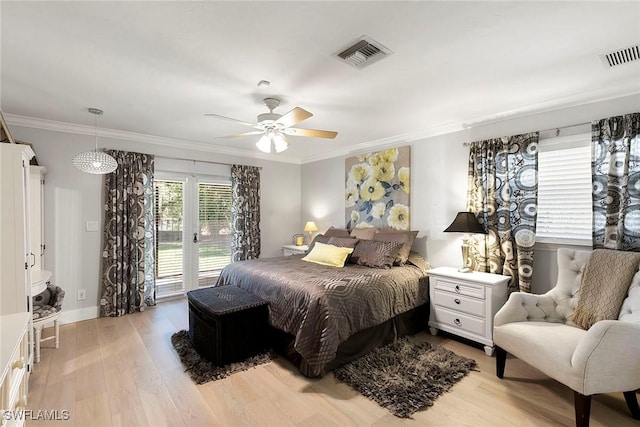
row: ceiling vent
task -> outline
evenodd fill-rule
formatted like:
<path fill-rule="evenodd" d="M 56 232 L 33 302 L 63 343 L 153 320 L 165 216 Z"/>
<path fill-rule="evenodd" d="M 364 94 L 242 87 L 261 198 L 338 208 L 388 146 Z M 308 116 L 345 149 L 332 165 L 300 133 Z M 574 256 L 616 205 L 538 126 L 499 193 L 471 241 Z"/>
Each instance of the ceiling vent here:
<path fill-rule="evenodd" d="M 605 67 L 613 67 L 621 65 L 627 63 L 640 60 L 640 45 L 636 45 L 631 47 L 619 50 L 606 54 L 600 55 L 600 59 Z"/>
<path fill-rule="evenodd" d="M 332 55 L 336 57 L 340 60 L 358 69 L 361 69 L 393 53 L 393 52 L 378 42 L 367 36 L 363 36 L 348 46 Z"/>

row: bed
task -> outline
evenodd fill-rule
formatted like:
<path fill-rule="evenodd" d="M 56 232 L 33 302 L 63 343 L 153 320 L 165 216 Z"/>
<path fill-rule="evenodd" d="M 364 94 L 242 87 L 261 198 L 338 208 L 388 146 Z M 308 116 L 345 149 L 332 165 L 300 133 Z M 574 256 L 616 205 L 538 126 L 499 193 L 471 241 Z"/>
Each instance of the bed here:
<path fill-rule="evenodd" d="M 428 319 L 428 286 L 426 274 L 429 265 L 419 253 L 411 252 L 405 265 L 382 269 L 347 263 L 341 268 L 320 265 L 302 260 L 303 255 L 242 261 L 231 264 L 223 269 L 216 286 L 235 286 L 248 290 L 269 302 L 269 321 L 272 327 L 291 338 L 291 346 L 298 357 L 297 364 L 303 374 L 310 377 L 322 376 L 326 372 L 396 337 L 424 328 Z"/>

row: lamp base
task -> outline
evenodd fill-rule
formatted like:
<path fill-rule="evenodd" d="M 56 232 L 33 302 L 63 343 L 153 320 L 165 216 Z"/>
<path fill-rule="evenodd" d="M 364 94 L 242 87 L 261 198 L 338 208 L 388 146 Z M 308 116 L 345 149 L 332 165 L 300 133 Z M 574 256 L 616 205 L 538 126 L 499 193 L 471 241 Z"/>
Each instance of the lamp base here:
<path fill-rule="evenodd" d="M 460 269 L 459 267 L 457 271 L 461 273 L 470 273 L 473 271 L 470 268 L 466 267 L 461 267 Z"/>

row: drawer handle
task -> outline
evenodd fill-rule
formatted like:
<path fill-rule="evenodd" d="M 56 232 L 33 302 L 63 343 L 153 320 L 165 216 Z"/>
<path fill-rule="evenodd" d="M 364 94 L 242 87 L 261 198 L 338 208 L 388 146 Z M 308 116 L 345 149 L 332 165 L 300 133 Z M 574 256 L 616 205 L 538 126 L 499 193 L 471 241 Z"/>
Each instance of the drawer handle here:
<path fill-rule="evenodd" d="M 24 368 L 25 364 L 25 362 L 24 358 L 21 358 L 13 362 L 12 367 L 12 369 L 20 369 Z"/>
<path fill-rule="evenodd" d="M 457 304 L 461 304 L 461 300 L 456 298 L 455 300 L 454 298 L 454 302 Z"/>
<path fill-rule="evenodd" d="M 460 286 L 458 285 L 455 286 L 455 291 L 458 293 L 460 293 Z"/>
<path fill-rule="evenodd" d="M 461 326 L 461 322 L 460 320 L 456 318 L 454 321 L 455 324 L 460 327 Z"/>

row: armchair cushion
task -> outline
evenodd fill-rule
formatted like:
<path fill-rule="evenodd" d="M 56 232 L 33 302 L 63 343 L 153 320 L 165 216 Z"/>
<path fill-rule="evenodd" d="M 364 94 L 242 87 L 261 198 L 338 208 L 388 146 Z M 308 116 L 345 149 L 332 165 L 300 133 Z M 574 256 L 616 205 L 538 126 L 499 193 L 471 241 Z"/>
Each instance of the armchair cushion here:
<path fill-rule="evenodd" d="M 65 294 L 64 290 L 58 286 L 52 284 L 48 284 L 46 289 L 41 293 L 33 297 L 33 320 L 43 319 L 57 313 L 61 310 Z"/>
<path fill-rule="evenodd" d="M 633 277 L 638 270 L 638 264 L 640 260 L 640 253 L 616 251 L 607 249 L 598 249 L 593 251 L 587 262 L 583 273 L 579 299 L 573 315 L 573 322 L 583 329 L 589 329 L 596 321 L 618 319 L 623 301 L 626 297 Z"/>

